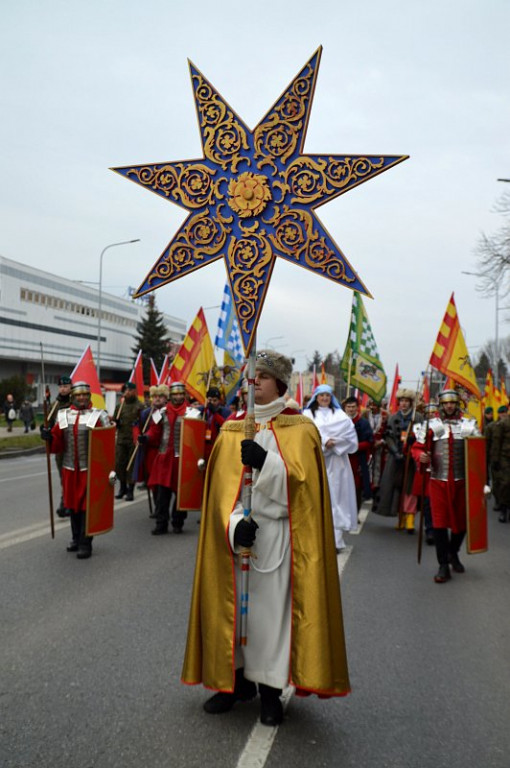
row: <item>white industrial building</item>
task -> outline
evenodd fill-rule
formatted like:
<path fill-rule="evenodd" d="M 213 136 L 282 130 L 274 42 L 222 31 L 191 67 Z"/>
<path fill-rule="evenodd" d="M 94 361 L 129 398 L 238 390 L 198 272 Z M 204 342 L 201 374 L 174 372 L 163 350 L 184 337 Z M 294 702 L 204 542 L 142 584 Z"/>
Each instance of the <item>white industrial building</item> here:
<path fill-rule="evenodd" d="M 125 381 L 132 369 L 134 340 L 137 324 L 144 316 L 146 309 L 142 303 L 116 297 L 101 290 L 101 302 L 98 289 L 29 266 L 0 256 L 0 379 L 16 375 L 25 375 L 28 384 L 37 388 L 38 400 L 42 399 L 42 384 L 49 384 L 52 395 L 56 394 L 58 377 L 64 374 L 69 375 L 89 344 L 97 361 L 98 334 L 101 338 L 100 347 L 101 379 L 103 383 Z M 175 344 L 181 344 L 186 332 L 186 324 L 184 320 L 163 313 L 169 339 Z M 101 319 L 99 324 L 99 303 L 101 303 Z M 43 383 L 42 376 L 43 360 L 45 370 Z"/>

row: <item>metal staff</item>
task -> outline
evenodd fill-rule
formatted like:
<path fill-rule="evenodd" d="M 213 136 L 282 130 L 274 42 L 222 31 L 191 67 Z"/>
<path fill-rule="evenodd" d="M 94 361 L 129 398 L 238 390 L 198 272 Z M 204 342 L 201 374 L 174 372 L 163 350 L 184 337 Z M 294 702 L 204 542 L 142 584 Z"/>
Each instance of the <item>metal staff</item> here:
<path fill-rule="evenodd" d="M 255 420 L 255 377 L 256 355 L 256 336 L 254 338 L 248 360 L 247 375 L 248 384 L 247 403 L 247 410 L 244 425 L 244 431 L 245 439 L 254 439 L 256 433 Z M 249 593 L 249 575 L 251 550 L 245 549 L 240 553 L 241 561 L 241 618 L 240 645 L 244 647 L 247 643 L 247 628 Z M 251 520 L 252 504 L 252 493 L 253 471 L 252 467 L 246 466 L 243 473 L 242 501 L 243 507 L 243 519 L 247 521 Z"/>
<path fill-rule="evenodd" d="M 45 440 L 48 483 L 49 501 L 49 507 L 51 536 L 53 540 L 55 537 L 55 526 L 54 519 L 53 498 L 51 469 L 51 462 L 50 445 L 48 440 Z M 45 396 L 43 394 L 43 401 L 44 427 L 48 428 L 48 407 Z M 40 342 L 41 355 L 42 383 L 44 389 L 45 375 L 44 368 L 43 347 L 42 342 Z"/>

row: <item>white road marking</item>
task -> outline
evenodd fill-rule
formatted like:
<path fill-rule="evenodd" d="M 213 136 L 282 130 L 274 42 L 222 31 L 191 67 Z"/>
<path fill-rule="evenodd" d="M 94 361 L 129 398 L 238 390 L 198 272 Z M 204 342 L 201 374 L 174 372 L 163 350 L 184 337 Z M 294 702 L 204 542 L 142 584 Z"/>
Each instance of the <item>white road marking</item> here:
<path fill-rule="evenodd" d="M 21 528 L 0 535 L 0 551 L 9 547 L 26 542 L 39 537 L 51 535 L 49 520 L 44 522 Z M 55 520 L 55 533 L 63 529 L 69 530 L 69 519 L 56 517 Z M 115 505 L 115 514 L 127 507 L 132 507 L 133 502 L 121 502 Z"/>
<path fill-rule="evenodd" d="M 25 474 L 25 475 L 14 477 L 9 477 L 0 479 L 0 483 L 2 483 L 12 481 L 23 481 L 27 479 L 28 478 L 41 476 L 47 474 L 47 472 L 39 472 L 37 473 Z"/>
<path fill-rule="evenodd" d="M 263 768 L 266 762 L 277 734 L 279 726 L 269 727 L 257 722 L 253 728 L 237 763 L 235 768 Z M 348 545 L 337 555 L 338 571 L 340 577 L 353 550 L 353 545 Z M 370 503 L 362 504 L 358 517 L 359 523 L 356 533 L 351 531 L 349 535 L 360 534 L 370 510 Z M 294 687 L 288 687 L 282 694 L 282 702 L 285 711 L 294 693 Z"/>

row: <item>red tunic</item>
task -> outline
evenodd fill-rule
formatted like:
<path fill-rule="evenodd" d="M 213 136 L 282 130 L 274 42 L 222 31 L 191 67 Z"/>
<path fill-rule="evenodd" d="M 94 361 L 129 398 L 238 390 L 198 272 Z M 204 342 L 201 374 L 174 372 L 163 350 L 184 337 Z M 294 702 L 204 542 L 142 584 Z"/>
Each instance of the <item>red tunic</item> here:
<path fill-rule="evenodd" d="M 433 528 L 449 528 L 454 533 L 466 532 L 466 513 L 465 480 L 461 479 L 455 480 L 453 473 L 453 447 L 454 439 L 451 430 L 448 436 L 448 456 L 449 475 L 447 480 L 441 480 L 430 477 L 428 488 L 430 500 L 432 522 Z M 411 450 L 418 466 L 420 466 L 419 457 L 432 443 L 433 434 L 431 429 L 427 437 L 426 445 L 417 441 L 413 445 Z"/>
<path fill-rule="evenodd" d="M 75 511 L 82 511 L 86 510 L 86 498 L 88 471 L 87 467 L 80 469 L 78 453 L 78 440 L 77 435 L 79 422 L 78 418 L 73 426 L 75 441 L 74 439 L 75 450 L 73 459 L 74 469 L 62 467 L 62 484 L 63 500 L 65 508 Z M 50 449 L 51 453 L 59 454 L 64 452 L 65 444 L 65 430 L 61 429 L 57 421 L 52 429 L 52 434 L 53 438 L 50 445 Z M 75 406 L 71 406 L 71 410 L 79 410 Z"/>
<path fill-rule="evenodd" d="M 162 419 L 156 424 L 153 420 L 146 433 L 148 440 L 148 447 L 155 452 L 148 482 L 149 489 L 155 486 L 163 486 L 177 491 L 179 458 L 174 455 L 174 431 L 175 423 L 179 417 L 184 417 L 187 407 L 186 402 L 179 406 L 167 403 Z M 163 419 L 167 419 L 170 428 L 168 442 L 165 450 L 161 453 L 159 449 L 163 436 Z"/>

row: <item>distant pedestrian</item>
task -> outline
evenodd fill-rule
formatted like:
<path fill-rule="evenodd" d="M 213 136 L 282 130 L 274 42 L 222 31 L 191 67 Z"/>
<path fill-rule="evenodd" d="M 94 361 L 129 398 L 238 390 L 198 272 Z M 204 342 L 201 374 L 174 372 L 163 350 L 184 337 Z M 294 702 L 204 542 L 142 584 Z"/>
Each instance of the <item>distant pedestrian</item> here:
<path fill-rule="evenodd" d="M 24 432 L 28 433 L 32 427 L 35 428 L 35 420 L 33 408 L 31 403 L 26 399 L 25 399 L 22 404 L 19 411 L 19 418 L 23 421 L 24 425 Z"/>
<path fill-rule="evenodd" d="M 7 425 L 7 431 L 12 433 L 12 427 L 15 420 L 17 416 L 15 402 L 12 394 L 7 394 L 6 399 L 3 406 L 3 409 Z"/>

